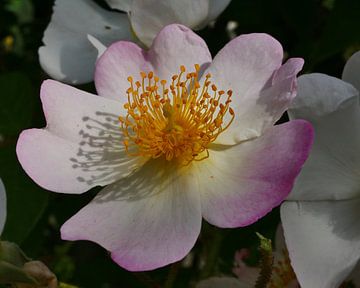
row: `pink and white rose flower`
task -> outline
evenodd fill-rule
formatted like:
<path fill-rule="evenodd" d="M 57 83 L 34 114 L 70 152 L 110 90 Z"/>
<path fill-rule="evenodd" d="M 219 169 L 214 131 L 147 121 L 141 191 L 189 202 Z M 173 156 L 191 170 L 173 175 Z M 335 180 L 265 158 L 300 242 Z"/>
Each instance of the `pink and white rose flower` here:
<path fill-rule="evenodd" d="M 296 94 L 296 76 L 303 66 L 303 59 L 293 58 L 282 64 L 283 50 L 279 42 L 267 34 L 251 34 L 239 36 L 230 42 L 212 59 L 206 43 L 186 26 L 174 24 L 161 29 L 148 52 L 131 42 L 121 41 L 110 46 L 96 63 L 95 84 L 99 97 L 52 80 L 45 81 L 41 88 L 41 98 L 47 122 L 46 128 L 25 130 L 20 135 L 17 146 L 18 159 L 29 176 L 42 187 L 55 192 L 80 194 L 96 186 L 106 186 L 92 201 L 64 224 L 61 229 L 62 238 L 68 240 L 91 240 L 111 252 L 111 256 L 120 266 L 133 271 L 154 269 L 182 259 L 193 247 L 200 232 L 202 217 L 214 226 L 231 228 L 250 225 L 279 205 L 292 189 L 294 181 L 309 153 L 313 136 L 312 126 L 302 119 L 274 126 Z"/>

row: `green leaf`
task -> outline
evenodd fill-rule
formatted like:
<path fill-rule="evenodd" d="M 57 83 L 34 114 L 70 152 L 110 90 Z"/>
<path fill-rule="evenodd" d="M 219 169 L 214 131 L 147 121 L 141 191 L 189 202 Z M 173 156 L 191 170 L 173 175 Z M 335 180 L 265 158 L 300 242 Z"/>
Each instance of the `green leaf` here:
<path fill-rule="evenodd" d="M 32 99 L 33 91 L 31 83 L 28 77 L 24 74 L 17 72 L 13 72 L 0 75 L 0 89 L 1 93 L 0 102 L 0 134 L 6 136 L 8 135 L 13 136 L 18 134 L 25 127 L 29 126 L 32 117 L 33 107 Z"/>
<path fill-rule="evenodd" d="M 33 21 L 34 15 L 34 11 L 32 3 L 30 0 L 10 0 L 6 7 L 7 10 L 14 13 L 17 16 L 19 23 L 28 23 Z"/>
<path fill-rule="evenodd" d="M 0 149 L 0 174 L 5 186 L 7 197 L 7 209 L 8 213 L 4 231 L 2 235 L 2 239 L 14 242 L 20 244 L 24 241 L 36 224 L 47 205 L 48 201 L 48 193 L 39 187 L 25 174 L 17 160 L 14 146 L 10 146 L 5 148 Z"/>
<path fill-rule="evenodd" d="M 359 13 L 360 9 L 360 1 L 346 0 L 336 0 L 330 15 L 322 37 L 318 46 L 313 55 L 313 59 L 314 63 L 319 63 L 339 53 L 342 53 L 347 50 L 350 46 L 359 45 L 360 43 L 360 21 Z"/>

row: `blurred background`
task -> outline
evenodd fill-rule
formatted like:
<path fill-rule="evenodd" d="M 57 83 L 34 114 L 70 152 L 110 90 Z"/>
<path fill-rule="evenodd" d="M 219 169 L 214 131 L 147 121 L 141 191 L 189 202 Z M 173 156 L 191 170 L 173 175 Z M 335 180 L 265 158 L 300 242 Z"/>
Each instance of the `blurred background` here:
<path fill-rule="evenodd" d="M 41 82 L 49 77 L 40 69 L 37 50 L 42 44 L 41 39 L 52 13 L 53 0 L 1 0 L 0 5 L 0 177 L 3 181 L 7 191 L 8 201 L 8 216 L 2 239 L 18 243 L 30 258 L 39 259 L 48 265 L 61 281 L 80 287 L 108 288 L 113 287 L 192 287 L 198 280 L 212 275 L 231 274 L 235 250 L 247 247 L 252 253 L 248 263 L 255 264 L 258 260 L 259 254 L 257 249 L 259 242 L 255 232 L 259 232 L 269 238 L 273 238 L 279 219 L 278 208 L 253 225 L 242 229 L 217 229 L 204 222 L 202 232 L 196 245 L 184 262 L 146 273 L 130 273 L 114 264 L 105 250 L 94 244 L 86 241 L 68 242 L 60 240 L 59 227 L 82 207 L 91 200 L 99 189 L 94 189 L 83 195 L 62 195 L 43 190 L 39 187 L 24 173 L 17 160 L 15 150 L 18 135 L 22 130 L 33 127 L 41 128 L 45 125 L 39 94 Z M 302 73 L 319 72 L 340 77 L 345 62 L 355 51 L 360 50 L 360 0 L 304 0 L 300 1 L 278 0 L 234 0 L 215 23 L 198 32 L 205 40 L 214 56 L 231 38 L 244 33 L 265 32 L 270 34 L 281 42 L 284 48 L 286 57 L 301 57 L 305 59 L 305 66 Z M 93 83 L 79 87 L 90 92 L 95 92 Z M 109 10 L 104 1 L 98 0 L 98 4 Z"/>

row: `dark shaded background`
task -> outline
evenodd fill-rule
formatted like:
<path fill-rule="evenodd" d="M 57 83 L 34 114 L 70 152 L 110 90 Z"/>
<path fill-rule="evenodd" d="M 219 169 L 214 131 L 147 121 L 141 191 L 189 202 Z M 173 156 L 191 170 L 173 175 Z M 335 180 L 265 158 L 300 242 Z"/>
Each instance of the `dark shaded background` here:
<path fill-rule="evenodd" d="M 43 32 L 50 19 L 52 11 L 53 0 L 1 0 L 0 13 L 0 175 L 6 187 L 8 198 L 8 219 L 2 239 L 17 242 L 30 257 L 43 260 L 57 275 L 59 280 L 82 287 L 108 288 L 113 287 L 189 287 L 198 280 L 210 275 L 231 274 L 234 251 L 247 246 L 254 254 L 249 260 L 252 264 L 256 263 L 258 242 L 255 230 L 272 239 L 279 220 L 278 208 L 254 225 L 241 229 L 218 229 L 204 223 L 200 238 L 192 252 L 193 260 L 189 267 L 177 264 L 147 273 L 129 273 L 113 263 L 105 250 L 90 242 L 66 242 L 60 240 L 59 231 L 60 225 L 88 202 L 99 189 L 94 189 L 87 193 L 75 196 L 56 194 L 43 190 L 31 181 L 22 170 L 16 158 L 15 147 L 19 132 L 30 127 L 41 127 L 45 126 L 39 95 L 39 89 L 42 81 L 48 77 L 39 66 L 37 50 L 40 45 Z M 304 0 L 300 1 L 278 0 L 234 0 L 214 24 L 199 32 L 208 44 L 213 55 L 231 39 L 225 28 L 229 21 L 236 21 L 238 26 L 234 31 L 236 35 L 255 32 L 266 32 L 278 39 L 283 45 L 287 57 L 303 57 L 306 63 L 302 73 L 319 72 L 340 77 L 346 59 L 360 48 L 360 0 Z M 80 86 L 79 88 L 94 92 L 93 84 Z M 103 1 L 99 0 L 100 5 L 107 7 Z M 170 275 L 176 281 L 168 280 Z"/>

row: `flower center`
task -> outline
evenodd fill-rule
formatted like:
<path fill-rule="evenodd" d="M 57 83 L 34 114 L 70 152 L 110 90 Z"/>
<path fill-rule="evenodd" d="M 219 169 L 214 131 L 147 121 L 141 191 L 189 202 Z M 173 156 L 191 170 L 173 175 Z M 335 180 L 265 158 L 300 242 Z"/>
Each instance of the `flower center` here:
<path fill-rule="evenodd" d="M 126 117 L 119 117 L 122 131 L 125 137 L 123 143 L 129 155 L 155 158 L 164 157 L 167 161 L 176 160 L 183 164 L 187 165 L 193 160 L 199 161 L 209 157 L 208 146 L 225 130 L 229 127 L 233 120 L 235 115 L 230 105 L 231 101 L 232 91 L 218 90 L 215 84 L 210 81 L 211 75 L 207 74 L 202 85 L 199 81 L 199 74 L 200 66 L 195 63 L 195 72 L 185 73 L 185 67 L 180 65 L 180 73 L 172 76 L 171 84 L 167 85 L 167 80 L 161 80 L 152 72 L 140 72 L 141 80 L 135 82 L 131 76 L 127 78 L 131 86 L 127 90 L 128 102 L 123 106 L 127 111 Z M 224 123 L 224 117 L 228 113 L 231 119 Z"/>

